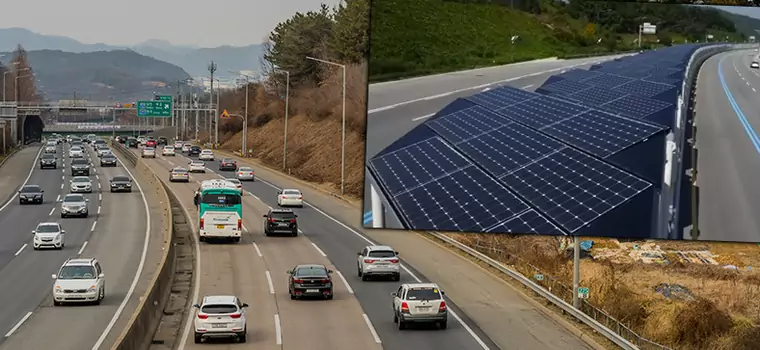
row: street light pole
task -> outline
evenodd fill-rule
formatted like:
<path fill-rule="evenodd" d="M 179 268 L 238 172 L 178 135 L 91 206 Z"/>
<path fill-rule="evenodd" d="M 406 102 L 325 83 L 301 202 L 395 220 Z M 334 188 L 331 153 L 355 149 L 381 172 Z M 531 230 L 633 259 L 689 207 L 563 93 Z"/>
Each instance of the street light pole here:
<path fill-rule="evenodd" d="M 244 123 L 244 129 L 242 135 L 243 148 L 241 154 L 245 158 L 247 155 L 247 130 L 246 126 L 247 124 L 247 120 L 249 116 L 248 109 L 249 111 L 249 93 L 250 81 L 252 77 L 246 74 L 239 72 L 230 71 L 230 73 L 237 74 L 241 75 L 241 76 L 245 77 L 246 81 L 245 92 L 245 105 L 244 116 L 246 123 Z"/>
<path fill-rule="evenodd" d="M 5 71 L 3 74 L 3 102 L 7 101 L 6 98 L 6 80 L 7 74 L 11 73 L 11 71 Z"/>
<path fill-rule="evenodd" d="M 243 129 L 244 135 L 247 131 L 247 118 L 243 117 L 242 115 L 236 114 L 229 114 L 230 117 L 234 117 L 233 116 L 241 118 L 243 121 Z M 241 148 L 241 154 L 244 154 L 244 150 L 246 147 L 245 141 L 242 141 Z"/>
<path fill-rule="evenodd" d="M 344 194 L 345 174 L 345 161 L 346 117 L 345 113 L 346 109 L 346 65 L 324 60 L 307 56 L 306 55 L 306 59 L 307 59 L 331 65 L 341 67 L 343 75 L 342 98 L 342 126 L 341 167 L 341 171 L 340 192 L 342 196 Z"/>
<path fill-rule="evenodd" d="M 211 61 L 208 66 L 208 69 L 210 73 L 211 84 L 210 87 L 210 100 L 213 99 L 214 74 L 218 68 L 217 64 L 213 61 Z M 215 131 L 214 144 L 212 148 L 215 149 L 218 147 L 218 114 L 214 119 L 216 123 Z M 209 133 L 209 139 L 212 137 Z"/>
<path fill-rule="evenodd" d="M 275 69 L 286 74 L 286 81 L 285 104 L 285 109 L 284 132 L 283 157 L 283 165 L 282 167 L 284 171 L 286 169 L 287 151 L 287 142 L 288 128 L 289 106 L 289 71 L 279 69 Z"/>

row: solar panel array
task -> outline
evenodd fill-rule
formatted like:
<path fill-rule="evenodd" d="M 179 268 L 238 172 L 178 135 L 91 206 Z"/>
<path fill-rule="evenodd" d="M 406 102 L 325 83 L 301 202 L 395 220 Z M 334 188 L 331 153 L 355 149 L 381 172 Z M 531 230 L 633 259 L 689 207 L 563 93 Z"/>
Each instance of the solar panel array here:
<path fill-rule="evenodd" d="M 651 205 L 655 185 L 630 170 L 624 170 L 614 161 L 630 149 L 666 132 L 669 128 L 646 119 L 672 107 L 676 101 L 669 101 L 670 93 L 681 86 L 685 64 L 698 45 L 681 45 L 616 60 L 594 66 L 589 70 L 573 69 L 554 76 L 535 92 L 509 87 L 495 88 L 454 102 L 461 108 L 453 112 L 442 111 L 405 136 L 406 140 L 379 153 L 369 161 L 370 169 L 408 229 L 472 232 L 534 233 L 559 235 L 580 233 L 616 210 L 631 210 L 625 206 L 641 196 Z M 637 218 L 652 219 L 652 212 L 627 213 Z M 606 234 L 614 234 L 615 228 L 610 227 Z M 651 210 L 649 205 L 637 210 Z"/>

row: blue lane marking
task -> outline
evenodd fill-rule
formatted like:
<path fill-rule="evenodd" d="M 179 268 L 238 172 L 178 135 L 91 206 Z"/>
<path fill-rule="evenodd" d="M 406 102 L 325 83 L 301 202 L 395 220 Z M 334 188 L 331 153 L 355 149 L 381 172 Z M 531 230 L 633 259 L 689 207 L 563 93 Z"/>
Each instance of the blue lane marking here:
<path fill-rule="evenodd" d="M 370 223 L 374 220 L 372 220 L 372 215 L 371 211 L 369 211 L 364 213 L 363 222 L 365 225 Z"/>
<path fill-rule="evenodd" d="M 724 77 L 722 69 L 723 62 L 727 56 L 723 56 L 719 62 L 718 67 L 718 73 L 721 84 L 725 94 L 729 101 L 739 120 L 742 124 L 747 135 L 752 142 L 757 152 L 760 153 L 760 139 L 750 124 L 735 100 L 732 94 L 729 90 Z"/>

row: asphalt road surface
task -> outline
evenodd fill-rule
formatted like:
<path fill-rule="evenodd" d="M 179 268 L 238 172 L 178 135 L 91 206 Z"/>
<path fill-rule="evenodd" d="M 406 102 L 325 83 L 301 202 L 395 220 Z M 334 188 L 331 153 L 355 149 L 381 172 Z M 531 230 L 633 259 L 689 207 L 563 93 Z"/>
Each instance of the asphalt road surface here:
<path fill-rule="evenodd" d="M 42 349 L 47 348 L 80 350 L 93 348 L 98 342 L 108 348 L 122 330 L 113 325 L 131 315 L 134 307 L 121 307 L 134 280 L 146 239 L 146 210 L 140 192 L 110 194 L 108 181 L 115 175 L 127 174 L 121 165 L 115 168 L 100 168 L 97 155 L 88 147 L 86 158 L 93 160 L 90 177 L 93 182 L 93 193 L 84 195 L 89 199 L 89 218 L 60 218 L 60 204 L 55 202 L 69 192 L 70 169 L 66 146 L 59 146 L 57 153 L 59 157 L 57 169 L 40 169 L 35 158 L 27 183 L 40 185 L 44 190 L 44 204 L 20 206 L 16 197 L 0 210 L 0 226 L 5 228 L 0 236 L 0 279 L 3 285 L 0 296 L 4 301 L 0 307 L 0 331 L 4 335 L 0 349 Z M 101 261 L 106 277 L 106 297 L 100 306 L 77 305 L 52 307 L 52 277 L 68 257 L 95 257 Z M 32 233 L 38 222 L 58 221 L 66 231 L 64 250 L 32 250 Z"/>
<path fill-rule="evenodd" d="M 507 86 L 533 91 L 546 81 L 550 76 L 575 68 L 586 69 L 594 64 L 621 57 L 626 55 L 615 55 L 569 60 L 543 60 L 472 70 L 455 72 L 370 85 L 368 102 L 369 106 L 367 125 L 366 159 L 369 159 L 447 105 L 458 98 L 470 96 L 488 89 Z M 371 203 L 368 199 L 364 204 L 364 213 L 370 212 Z M 366 184 L 364 198 L 370 198 L 370 187 Z M 365 224 L 372 222 L 368 218 Z"/>
<path fill-rule="evenodd" d="M 760 209 L 760 188 L 757 184 L 757 176 L 760 172 L 760 139 L 757 134 L 760 129 L 760 70 L 750 68 L 750 64 L 759 53 L 752 50 L 743 50 L 719 54 L 707 60 L 702 67 L 698 79 L 696 109 L 698 159 L 698 183 L 700 190 L 699 216 L 700 240 L 712 240 L 746 242 L 760 242 L 760 218 L 757 214 Z"/>
<path fill-rule="evenodd" d="M 450 300 L 451 315 L 448 329 L 443 331 L 423 328 L 409 331 L 398 331 L 392 321 L 391 294 L 400 284 L 428 280 L 421 273 L 405 265 L 400 282 L 362 282 L 357 275 L 356 251 L 371 243 L 364 235 L 353 229 L 348 221 L 343 221 L 310 204 L 294 209 L 298 216 L 301 233 L 298 237 L 263 237 L 263 214 L 272 206 L 276 206 L 277 190 L 272 178 L 258 176 L 255 182 L 244 182 L 244 228 L 246 232 L 240 244 L 225 244 L 201 243 L 199 297 L 210 294 L 234 293 L 251 305 L 248 343 L 234 348 L 277 349 L 281 343 L 283 349 L 329 349 L 333 350 L 354 349 L 477 349 L 494 350 L 500 348 Z M 286 270 L 300 263 L 323 263 L 336 271 L 335 277 L 336 297 L 331 301 L 291 301 L 287 295 Z M 542 331 L 546 336 L 544 340 L 533 335 L 530 327 L 547 324 L 544 316 L 533 319 L 537 314 L 531 313 L 531 319 L 524 319 L 509 325 L 509 332 L 526 334 L 525 339 L 517 348 L 524 349 L 589 349 L 585 343 L 562 330 L 550 328 Z M 234 176 L 234 172 L 219 172 L 218 160 L 206 162 L 208 173 L 192 175 L 190 184 L 174 183 L 169 184 L 196 221 L 197 213 L 192 204 L 193 192 L 203 180 Z M 168 171 L 175 166 L 186 167 L 190 159 L 179 155 L 145 160 L 148 165 L 168 181 Z M 193 344 L 192 329 L 188 328 L 186 349 L 200 348 Z M 416 253 L 411 247 L 409 251 L 397 246 L 401 256 Z M 482 300 L 481 305 L 488 305 L 489 300 Z M 272 278 L 271 291 L 267 275 Z M 275 313 L 279 322 L 275 323 Z"/>

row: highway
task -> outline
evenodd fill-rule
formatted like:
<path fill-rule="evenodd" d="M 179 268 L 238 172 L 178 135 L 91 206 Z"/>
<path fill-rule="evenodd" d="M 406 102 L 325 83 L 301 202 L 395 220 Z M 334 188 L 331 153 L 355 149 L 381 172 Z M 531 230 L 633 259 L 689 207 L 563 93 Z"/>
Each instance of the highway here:
<path fill-rule="evenodd" d="M 712 240 L 750 242 L 760 242 L 760 217 L 756 214 L 760 208 L 760 189 L 757 185 L 757 176 L 760 172 L 760 139 L 757 134 L 760 128 L 760 70 L 749 68 L 750 64 L 758 52 L 744 50 L 719 54 L 707 60 L 702 67 L 698 78 L 696 108 L 698 160 L 698 184 L 700 188 L 699 216 L 700 240 Z"/>
<path fill-rule="evenodd" d="M 391 294 L 398 288 L 399 282 L 362 282 L 356 273 L 356 252 L 372 242 L 361 232 L 351 227 L 358 225 L 358 217 L 348 221 L 342 213 L 326 212 L 311 203 L 320 199 L 309 197 L 310 191 L 302 191 L 308 204 L 303 208 L 295 208 L 302 234 L 296 237 L 263 237 L 263 214 L 272 206 L 276 206 L 277 187 L 273 182 L 281 180 L 261 173 L 271 174 L 258 167 L 256 182 L 244 182 L 244 237 L 240 244 L 200 244 L 198 298 L 210 294 L 234 293 L 251 305 L 248 344 L 239 348 L 272 349 L 391 349 L 488 349 L 511 348 L 505 344 L 496 345 L 453 301 L 449 300 L 451 315 L 448 329 L 444 331 L 418 330 L 398 331 L 392 321 Z M 590 349 L 584 342 L 562 330 L 535 310 L 519 310 L 513 315 L 503 316 L 489 327 L 510 327 L 500 332 L 517 335 L 512 341 L 518 342 L 521 349 Z M 333 301 L 291 301 L 288 296 L 285 271 L 299 263 L 323 263 L 335 270 L 336 296 Z M 192 175 L 190 184 L 168 183 L 170 187 L 183 202 L 188 213 L 197 221 L 197 213 L 192 203 L 193 192 L 203 180 L 234 176 L 234 172 L 218 172 L 219 158 L 207 163 L 208 173 Z M 168 182 L 168 170 L 178 165 L 186 168 L 189 158 L 179 156 L 144 160 L 151 168 Z M 424 275 L 405 263 L 400 284 L 428 280 Z M 471 293 L 480 305 L 497 310 L 503 305 L 493 306 L 487 294 Z M 185 349 L 201 349 L 193 343 L 191 324 L 186 323 Z M 424 253 L 411 247 L 396 246 L 402 256 Z M 509 306 L 524 308 L 519 300 Z M 344 213 L 356 212 L 356 208 L 349 208 Z M 510 322 L 517 317 L 524 318 Z"/>
<path fill-rule="evenodd" d="M 0 349 L 36 349 L 51 348 L 76 350 L 89 349 L 101 344 L 110 348 L 137 304 L 129 303 L 140 290 L 135 291 L 139 264 L 144 260 L 148 237 L 146 204 L 140 191 L 110 194 L 108 181 L 115 175 L 127 174 L 122 166 L 114 168 L 101 168 L 93 151 L 88 149 L 86 157 L 93 161 L 90 177 L 93 182 L 93 194 L 85 194 L 89 201 L 89 218 L 60 218 L 60 204 L 55 202 L 69 192 L 70 171 L 67 146 L 59 146 L 57 153 L 59 157 L 58 168 L 40 170 L 36 157 L 25 183 L 40 185 L 44 190 L 44 203 L 40 205 L 20 205 L 15 197 L 0 209 L 0 227 L 4 227 L 0 240 L 3 252 L 0 258 L 0 280 L 4 286 L 0 295 L 5 302 L 0 307 L 0 331 L 4 335 Z M 69 305 L 53 307 L 51 274 L 55 274 L 68 257 L 96 257 L 103 267 L 106 278 L 106 297 L 100 306 Z M 32 250 L 32 233 L 38 222 L 58 221 L 66 231 L 64 250 Z"/>
<path fill-rule="evenodd" d="M 444 107 L 458 98 L 469 96 L 488 89 L 504 86 L 509 86 L 532 91 L 541 86 L 548 77 L 575 68 L 587 69 L 591 65 L 629 55 L 629 54 L 566 60 L 544 60 L 532 61 L 510 65 L 491 67 L 374 84 L 369 86 L 366 150 L 365 158 L 369 159 Z M 370 201 L 364 201 L 364 213 L 370 212 Z M 370 188 L 366 184 L 364 198 L 370 198 Z M 368 218 L 364 224 L 370 223 Z"/>

